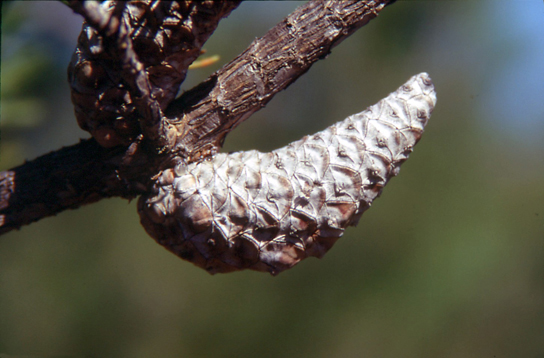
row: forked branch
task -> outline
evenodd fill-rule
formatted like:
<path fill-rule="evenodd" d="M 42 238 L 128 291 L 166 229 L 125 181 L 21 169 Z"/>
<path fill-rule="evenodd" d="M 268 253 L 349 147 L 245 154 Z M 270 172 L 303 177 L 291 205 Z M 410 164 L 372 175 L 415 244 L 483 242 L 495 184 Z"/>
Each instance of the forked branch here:
<path fill-rule="evenodd" d="M 174 157 L 182 161 L 197 161 L 216 152 L 227 134 L 240 123 L 269 102 L 275 94 L 287 87 L 308 70 L 316 61 L 325 57 L 333 47 L 364 25 L 395 0 L 367 0 L 321 1 L 306 3 L 273 28 L 263 37 L 256 40 L 239 56 L 198 86 L 173 102 L 174 96 L 184 78 L 188 66 L 197 57 L 203 43 L 215 29 L 218 21 L 236 7 L 237 3 L 227 2 L 219 10 L 217 2 L 168 2 L 134 1 L 129 17 L 135 30 L 139 24 L 145 29 L 155 19 L 165 26 L 172 23 L 163 13 L 170 11 L 180 14 L 175 25 L 184 29 L 186 52 L 181 48 L 175 48 L 157 64 L 157 57 L 146 58 L 138 53 L 150 81 L 151 95 L 148 100 L 157 100 L 166 117 L 161 117 L 159 123 L 168 129 L 168 133 L 155 132 L 155 137 L 147 130 L 140 132 L 141 108 L 130 84 L 124 80 L 121 62 L 112 68 L 105 65 L 111 58 L 94 57 L 87 61 L 87 53 L 96 48 L 96 36 L 85 37 L 83 30 L 73 62 L 71 84 L 77 88 L 72 95 L 79 124 L 93 134 L 93 138 L 43 156 L 0 174 L 0 235 L 52 215 L 112 196 L 131 198 L 145 193 L 149 188 L 151 178 L 162 170 L 165 163 Z M 155 46 L 157 37 L 169 32 L 130 32 L 135 47 L 154 48 L 160 53 L 163 49 Z M 133 96 L 130 103 L 106 113 L 93 107 L 97 101 L 96 86 L 102 91 L 101 98 L 108 109 L 126 91 Z M 194 21 L 204 16 L 205 22 L 193 21 L 194 28 L 183 28 L 187 16 L 194 16 Z M 180 68 L 173 68 L 169 62 L 174 56 L 176 60 L 171 63 L 181 63 Z M 101 71 L 106 71 L 108 80 L 102 82 Z M 157 144 L 164 147 L 160 155 L 155 151 Z M 174 10 L 164 8 L 166 3 L 177 6 Z M 143 113 L 143 124 L 149 119 L 148 114 Z M 91 117 L 98 112 L 103 117 Z M 194 8 L 183 7 L 194 3 Z"/>

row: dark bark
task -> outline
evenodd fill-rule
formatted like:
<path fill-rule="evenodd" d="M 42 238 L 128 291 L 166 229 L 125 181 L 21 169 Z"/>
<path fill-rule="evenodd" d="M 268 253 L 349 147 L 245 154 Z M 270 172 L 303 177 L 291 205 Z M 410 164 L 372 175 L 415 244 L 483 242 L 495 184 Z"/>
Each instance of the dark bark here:
<path fill-rule="evenodd" d="M 263 37 L 254 41 L 244 52 L 200 85 L 171 103 L 165 110 L 168 119 L 162 118 L 170 130 L 166 139 L 167 148 L 158 154 L 152 150 L 156 143 L 141 135 L 130 137 L 131 145 L 104 149 L 93 139 L 50 153 L 0 174 L 0 234 L 52 215 L 109 197 L 118 196 L 130 199 L 145 192 L 149 179 L 171 160 L 197 161 L 216 152 L 227 134 L 245 119 L 268 103 L 274 95 L 288 86 L 309 69 L 317 60 L 325 58 L 332 48 L 377 15 L 392 0 L 379 0 L 367 1 L 312 1 L 302 6 L 272 29 Z M 178 87 L 182 80 L 175 83 Z"/>
<path fill-rule="evenodd" d="M 300 7 L 260 38 L 255 40 L 243 53 L 214 74 L 206 81 L 171 104 L 167 113 L 168 117 L 183 118 L 176 126 L 180 135 L 174 149 L 183 155 L 188 156 L 190 161 L 206 156 L 218 149 L 228 133 L 255 112 L 262 108 L 280 91 L 287 87 L 307 71 L 317 61 L 326 57 L 334 47 L 372 19 L 387 5 L 393 1 L 312 1 Z"/>
<path fill-rule="evenodd" d="M 51 216 L 65 210 L 74 208 L 109 197 L 115 196 L 132 197 L 143 187 L 135 187 L 127 184 L 119 175 L 119 161 L 124 152 L 123 148 L 111 149 L 102 148 L 92 139 L 82 141 L 78 144 L 55 151 L 0 174 L 0 233 L 4 233 L 35 221 L 47 216 Z"/>
<path fill-rule="evenodd" d="M 237 7 L 240 1 L 168 1 L 146 0 L 114 3 L 108 10 L 93 1 L 69 0 L 69 6 L 86 19 L 78 40 L 78 44 L 68 68 L 68 76 L 77 120 L 81 128 L 89 132 L 102 146 L 109 147 L 129 144 L 142 133 L 157 147 L 164 147 L 169 133 L 168 123 L 163 120 L 162 113 L 178 93 L 179 87 L 185 78 L 188 66 L 200 55 L 202 46 L 217 27 L 219 21 Z"/>

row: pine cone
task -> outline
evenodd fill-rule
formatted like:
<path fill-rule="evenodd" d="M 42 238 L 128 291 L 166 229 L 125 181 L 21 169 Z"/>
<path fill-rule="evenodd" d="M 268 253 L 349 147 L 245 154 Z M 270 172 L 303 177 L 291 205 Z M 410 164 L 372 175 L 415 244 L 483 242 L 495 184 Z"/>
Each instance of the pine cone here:
<path fill-rule="evenodd" d="M 322 257 L 342 235 L 347 226 L 356 225 L 362 214 L 380 194 L 389 179 L 398 174 L 400 167 L 420 138 L 436 102 L 434 87 L 429 76 L 424 72 L 413 77 L 395 92 L 363 112 L 353 115 L 317 134 L 305 137 L 283 148 L 267 153 L 252 151 L 227 154 L 221 153 L 203 162 L 186 165 L 182 163 L 161 173 L 154 184 L 152 194 L 140 198 L 138 208 L 142 224 L 150 235 L 159 243 L 177 255 L 214 274 L 246 269 L 269 272 L 274 275 L 293 266 L 308 256 Z"/>
<path fill-rule="evenodd" d="M 163 111 L 177 94 L 180 86 L 185 78 L 188 66 L 199 56 L 202 46 L 218 25 L 219 21 L 237 7 L 240 1 L 219 2 L 209 1 L 163 1 L 136 0 L 126 2 L 126 7 L 121 20 L 126 22 L 135 52 L 144 66 L 151 85 L 151 94 Z M 71 90 L 71 96 L 79 126 L 84 130 L 90 132 L 100 145 L 107 147 L 122 145 L 128 146 L 140 133 L 139 120 L 142 114 L 138 113 L 133 96 L 122 75 L 119 45 L 108 38 L 104 38 L 91 25 L 84 23 L 78 39 L 78 43 L 68 68 L 68 79 Z M 100 5 L 109 13 L 113 10 L 114 2 L 105 2 Z"/>

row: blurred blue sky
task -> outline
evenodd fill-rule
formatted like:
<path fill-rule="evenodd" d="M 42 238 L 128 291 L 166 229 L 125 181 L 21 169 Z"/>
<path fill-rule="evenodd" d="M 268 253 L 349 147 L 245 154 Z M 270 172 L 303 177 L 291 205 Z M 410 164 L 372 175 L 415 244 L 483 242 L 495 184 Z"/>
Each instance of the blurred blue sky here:
<path fill-rule="evenodd" d="M 485 113 L 488 121 L 493 120 L 512 135 L 516 135 L 529 139 L 536 139 L 540 142 L 544 137 L 544 2 L 536 0 L 532 1 L 519 1 L 515 3 L 507 1 L 487 1 L 483 13 L 490 15 L 484 23 L 483 31 L 489 36 L 496 36 L 496 40 L 491 40 L 490 53 L 486 54 L 489 60 L 500 66 L 491 66 L 492 70 L 486 85 L 486 92 L 482 93 L 480 105 L 480 110 Z M 510 51 L 506 53 L 502 50 L 505 46 Z"/>

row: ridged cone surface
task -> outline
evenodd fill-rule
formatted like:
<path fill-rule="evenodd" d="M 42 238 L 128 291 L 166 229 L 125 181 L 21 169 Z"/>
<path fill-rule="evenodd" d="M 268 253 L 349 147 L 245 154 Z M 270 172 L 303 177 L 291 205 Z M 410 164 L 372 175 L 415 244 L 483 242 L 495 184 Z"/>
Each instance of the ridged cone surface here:
<path fill-rule="evenodd" d="M 130 27 L 130 35 L 134 49 L 143 66 L 151 86 L 151 94 L 163 111 L 175 97 L 186 75 L 187 68 L 200 53 L 200 48 L 216 27 L 220 19 L 236 6 L 231 2 L 221 2 L 185 1 L 161 1 L 141 0 L 126 2 L 123 18 Z M 120 55 L 105 45 L 106 41 L 91 25 L 84 23 L 78 39 L 78 43 L 68 67 L 68 78 L 77 121 L 81 128 L 91 133 L 100 145 L 107 147 L 122 145 L 128 146 L 140 133 L 140 118 L 142 114 L 137 110 L 136 101 L 122 75 Z M 108 13 L 113 10 L 115 2 L 100 2 L 103 9 Z"/>
<path fill-rule="evenodd" d="M 151 195 L 142 197 L 138 203 L 142 223 L 150 235 L 167 249 L 211 273 L 222 273 L 245 269 L 269 272 L 274 275 L 293 266 L 308 256 L 322 257 L 342 235 L 347 226 L 356 225 L 361 215 L 379 195 L 390 178 L 398 174 L 400 167 L 420 138 L 436 102 L 434 87 L 426 72 L 415 76 L 389 96 L 362 112 L 351 116 L 312 136 L 307 136 L 280 149 L 267 153 L 251 151 L 228 154 L 220 153 L 209 160 L 188 165 L 181 164 L 162 172 L 155 184 Z"/>

